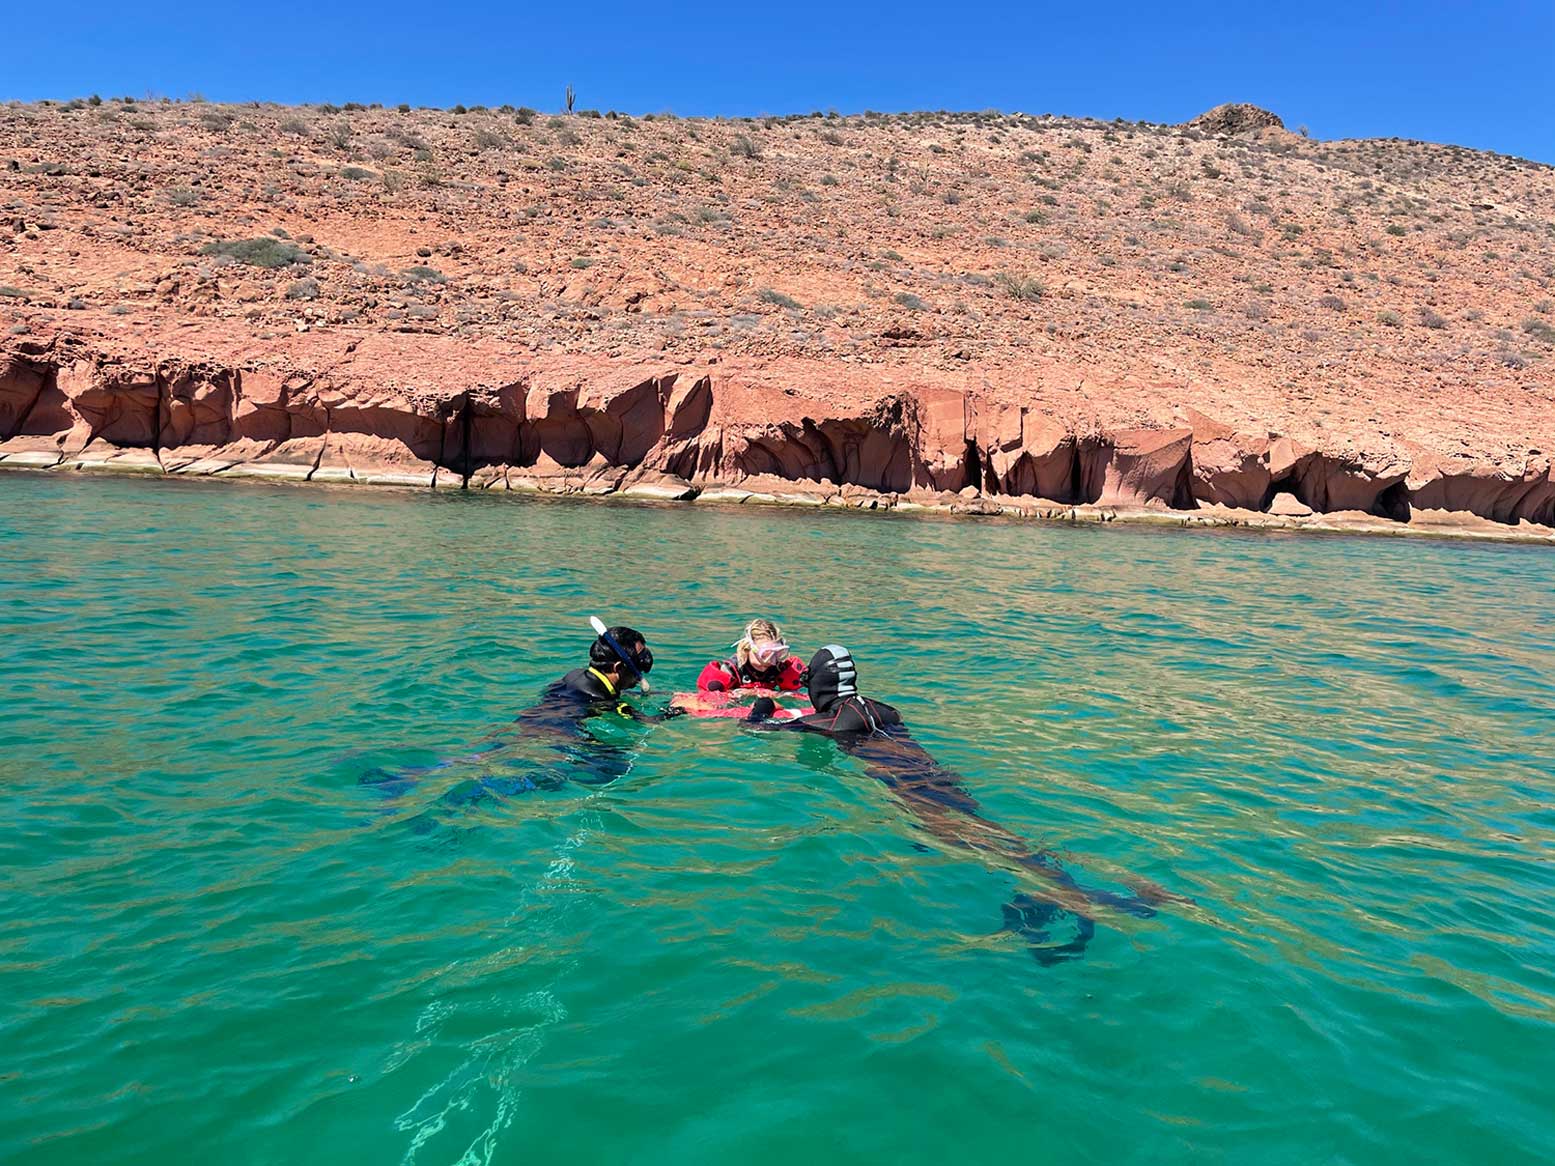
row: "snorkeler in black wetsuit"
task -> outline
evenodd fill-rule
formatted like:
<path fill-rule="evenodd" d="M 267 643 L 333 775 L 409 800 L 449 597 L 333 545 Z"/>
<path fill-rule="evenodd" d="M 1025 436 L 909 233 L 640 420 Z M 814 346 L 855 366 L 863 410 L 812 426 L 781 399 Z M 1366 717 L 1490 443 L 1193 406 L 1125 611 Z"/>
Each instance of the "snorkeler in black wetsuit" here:
<path fill-rule="evenodd" d="M 562 755 L 563 763 L 546 766 L 525 765 L 520 773 L 490 773 L 458 783 L 438 799 L 443 805 L 469 805 L 494 796 L 509 796 L 539 789 L 556 790 L 570 782 L 601 786 L 617 779 L 631 768 L 633 751 L 623 746 L 599 740 L 586 729 L 586 721 L 598 716 L 615 716 L 642 722 L 659 722 L 684 713 L 674 706 L 658 713 L 644 713 L 625 701 L 623 693 L 640 684 L 647 688 L 646 675 L 653 667 L 653 656 L 641 634 L 628 626 L 605 628 L 590 646 L 588 666 L 571 670 L 546 688 L 537 702 L 519 713 L 512 725 L 469 754 L 426 768 L 394 772 L 376 771 L 359 779 L 395 796 L 406 792 L 427 774 L 460 762 L 482 763 L 522 741 L 547 745 Z"/>
<path fill-rule="evenodd" d="M 1020 892 L 1004 908 L 1004 926 L 1027 939 L 1038 962 L 1048 964 L 1079 956 L 1096 931 L 1090 908 L 1101 905 L 1143 918 L 1155 915 L 1153 904 L 1177 897 L 1140 882 L 1134 895 L 1126 896 L 1080 885 L 1051 853 L 1033 850 L 1024 840 L 981 815 L 977 801 L 962 787 L 960 775 L 941 767 L 925 749 L 912 739 L 899 712 L 892 706 L 864 697 L 858 693 L 856 665 L 847 649 L 832 644 L 816 652 L 803 676 L 815 713 L 794 720 L 770 721 L 775 705 L 768 697 L 754 703 L 747 722 L 767 727 L 822 733 L 865 764 L 867 773 L 886 784 L 938 839 L 1035 873 L 1050 886 L 1041 899 Z M 1067 918 L 1070 938 L 1055 935 Z"/>

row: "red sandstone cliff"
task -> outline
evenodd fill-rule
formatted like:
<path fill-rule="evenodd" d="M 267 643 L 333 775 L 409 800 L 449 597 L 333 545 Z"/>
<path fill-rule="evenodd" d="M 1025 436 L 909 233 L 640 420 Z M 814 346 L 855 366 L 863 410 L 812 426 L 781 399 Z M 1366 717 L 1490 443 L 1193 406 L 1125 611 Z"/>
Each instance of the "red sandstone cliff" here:
<path fill-rule="evenodd" d="M 1416 142 L 1313 143 L 1264 124 L 1244 134 L 1044 118 L 940 115 L 738 123 L 610 118 L 529 119 L 512 111 L 333 111 L 175 105 L 0 109 L 0 466 L 119 466 L 166 473 L 657 494 L 781 494 L 876 506 L 937 499 L 971 511 L 1081 504 L 1285 514 L 1363 512 L 1391 521 L 1458 513 L 1505 525 L 1554 523 L 1555 181 L 1549 167 Z"/>
<path fill-rule="evenodd" d="M 1071 505 L 1189 510 L 1205 506 L 1288 513 L 1355 511 L 1406 521 L 1418 510 L 1459 511 L 1502 523 L 1555 525 L 1555 476 L 1543 455 L 1509 466 L 1421 454 L 1412 459 L 1312 447 L 1278 434 L 1242 430 L 1187 408 L 1179 426 L 1121 427 L 1075 422 L 1077 401 L 1044 409 L 1021 403 L 1018 391 L 905 378 L 881 385 L 868 370 L 840 370 L 810 362 L 705 367 L 572 355 L 539 356 L 481 350 L 443 340 L 370 337 L 339 344 L 315 335 L 304 344 L 310 362 L 268 360 L 251 350 L 186 352 L 155 361 L 71 337 L 13 340 L 0 359 L 0 459 L 35 468 L 127 468 L 174 474 L 289 477 L 303 480 L 692 497 L 708 487 L 727 488 L 722 496 L 787 493 L 868 506 L 892 506 L 904 499 L 963 505 L 981 498 L 1005 508 Z"/>

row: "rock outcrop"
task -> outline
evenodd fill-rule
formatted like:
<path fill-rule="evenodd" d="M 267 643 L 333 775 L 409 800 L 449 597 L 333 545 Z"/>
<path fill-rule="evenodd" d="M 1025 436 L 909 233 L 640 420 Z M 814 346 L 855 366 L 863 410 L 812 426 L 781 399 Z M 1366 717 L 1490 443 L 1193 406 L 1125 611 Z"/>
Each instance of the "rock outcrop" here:
<path fill-rule="evenodd" d="M 603 493 L 678 500 L 702 492 L 734 500 L 773 498 L 865 507 L 934 502 L 968 513 L 1032 512 L 1076 506 L 1183 513 L 1201 508 L 1293 516 L 1359 512 L 1402 523 L 1419 512 L 1474 515 L 1497 523 L 1555 525 L 1555 469 L 1542 454 L 1511 468 L 1429 455 L 1312 448 L 1277 434 L 1250 432 L 1187 408 L 1182 426 L 1077 429 L 1033 408 L 975 392 L 914 385 L 881 393 L 860 408 L 840 409 L 770 376 L 569 356 L 516 360 L 498 383 L 430 387 L 371 378 L 348 362 L 316 370 L 225 364 L 178 355 L 142 364 L 62 336 L 51 342 L 19 340 L 0 351 L 0 464 L 39 468 L 111 468 L 170 474 L 271 477 L 387 485 Z"/>
<path fill-rule="evenodd" d="M 1236 135 L 1252 133 L 1273 128 L 1282 129 L 1284 124 L 1281 118 L 1272 112 L 1248 103 L 1222 103 L 1183 124 L 1188 128 L 1211 134 Z"/>

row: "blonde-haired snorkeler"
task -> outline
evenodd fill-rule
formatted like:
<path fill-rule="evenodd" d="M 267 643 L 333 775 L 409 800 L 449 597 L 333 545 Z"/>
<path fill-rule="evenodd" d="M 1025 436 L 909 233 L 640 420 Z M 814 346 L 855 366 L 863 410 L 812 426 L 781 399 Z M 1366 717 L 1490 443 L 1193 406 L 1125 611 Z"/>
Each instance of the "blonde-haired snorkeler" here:
<path fill-rule="evenodd" d="M 710 661 L 702 670 L 697 683 L 698 690 L 709 692 L 732 692 L 737 689 L 754 687 L 785 691 L 798 691 L 801 687 L 802 662 L 792 653 L 779 625 L 771 619 L 757 618 L 748 622 L 741 636 L 733 645 L 734 655 L 727 659 Z"/>

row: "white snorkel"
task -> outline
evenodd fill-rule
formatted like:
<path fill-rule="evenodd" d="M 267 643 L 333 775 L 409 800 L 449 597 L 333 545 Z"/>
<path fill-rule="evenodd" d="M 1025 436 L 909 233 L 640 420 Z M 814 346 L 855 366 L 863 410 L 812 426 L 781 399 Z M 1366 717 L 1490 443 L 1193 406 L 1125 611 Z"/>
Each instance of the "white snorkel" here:
<path fill-rule="evenodd" d="M 639 668 L 635 660 L 624 651 L 607 629 L 606 625 L 596 616 L 590 616 L 590 624 L 596 634 L 603 639 L 621 661 L 630 669 L 645 694 L 651 693 L 651 687 L 647 678 Z"/>

